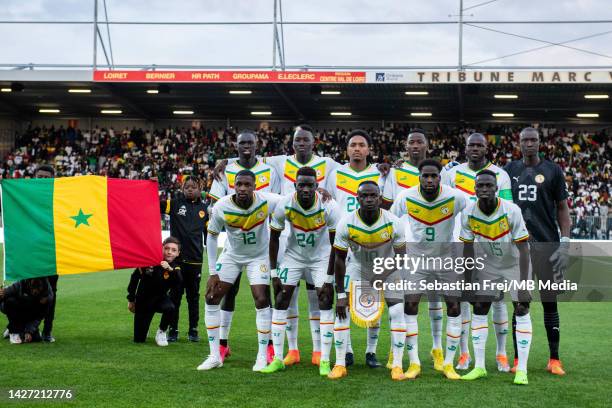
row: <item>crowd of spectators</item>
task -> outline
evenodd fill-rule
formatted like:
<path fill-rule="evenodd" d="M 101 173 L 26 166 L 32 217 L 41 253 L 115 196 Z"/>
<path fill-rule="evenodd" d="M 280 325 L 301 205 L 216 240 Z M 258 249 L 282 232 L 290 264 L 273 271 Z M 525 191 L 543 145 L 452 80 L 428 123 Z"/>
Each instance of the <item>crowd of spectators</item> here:
<path fill-rule="evenodd" d="M 1 178 L 19 178 L 32 176 L 36 166 L 45 163 L 54 165 L 59 176 L 72 176 L 78 174 L 96 174 L 132 179 L 158 177 L 162 196 L 174 196 L 178 191 L 183 176 L 193 174 L 206 180 L 205 191 L 212 182 L 212 169 L 218 159 L 237 156 L 234 141 L 237 130 L 222 128 L 168 128 L 156 130 L 99 128 L 85 130 L 61 127 L 31 127 L 16 138 L 15 148 L 1 161 L 0 174 Z M 607 217 L 612 205 L 610 184 L 612 141 L 605 130 L 573 130 L 551 125 L 540 125 L 542 155 L 560 165 L 565 172 L 570 196 L 569 203 L 574 223 L 572 232 L 574 237 L 608 239 L 612 234 L 612 217 Z M 500 166 L 520 157 L 518 134 L 522 127 L 514 125 L 456 126 L 440 126 L 430 129 L 430 156 L 446 162 L 450 160 L 464 161 L 465 137 L 476 130 L 489 137 L 489 159 Z M 383 129 L 367 129 L 373 140 L 371 159 L 376 162 L 392 162 L 401 157 L 410 126 L 391 125 Z M 317 142 L 315 150 L 319 155 L 331 157 L 340 162 L 346 162 L 346 136 L 351 129 L 317 129 L 316 134 Z M 263 156 L 291 153 L 291 129 L 258 129 L 259 139 L 258 153 Z"/>

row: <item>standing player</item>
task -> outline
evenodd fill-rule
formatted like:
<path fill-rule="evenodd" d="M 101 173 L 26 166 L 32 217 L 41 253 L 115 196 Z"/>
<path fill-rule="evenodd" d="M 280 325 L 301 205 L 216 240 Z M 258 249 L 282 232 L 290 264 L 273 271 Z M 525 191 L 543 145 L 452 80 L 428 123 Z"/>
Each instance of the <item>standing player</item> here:
<path fill-rule="evenodd" d="M 464 194 L 454 188 L 440 184 L 440 173 L 443 167 L 437 160 L 425 159 L 418 166 L 420 183 L 418 187 L 405 190 L 400 193 L 391 209 L 392 213 L 398 217 L 407 216 L 407 222 L 412 233 L 407 246 L 408 256 L 417 258 L 423 256 L 441 259 L 452 255 L 453 243 L 453 233 L 455 218 L 465 208 L 467 200 Z M 458 275 L 454 270 L 446 271 L 433 268 L 422 267 L 407 276 L 407 280 L 415 284 L 415 290 L 407 292 L 405 311 L 406 335 L 410 365 L 405 375 L 407 379 L 414 379 L 422 372 L 418 354 L 418 325 L 417 320 L 419 301 L 424 292 L 419 283 L 436 281 L 455 284 L 458 280 Z M 448 379 L 455 380 L 460 378 L 453 368 L 453 362 L 461 332 L 461 321 L 459 303 L 459 291 L 444 293 L 444 299 L 447 305 L 447 331 L 446 354 L 441 370 Z"/>
<path fill-rule="evenodd" d="M 295 191 L 295 184 L 297 172 L 301 167 L 307 166 L 313 168 L 317 175 L 317 182 L 321 187 L 325 185 L 331 171 L 340 165 L 330 158 L 317 156 L 313 153 L 315 141 L 312 128 L 308 125 L 302 124 L 295 128 L 292 145 L 295 155 L 280 155 L 263 158 L 264 162 L 271 167 L 278 174 L 280 181 L 280 194 L 286 195 Z M 286 332 L 289 349 L 284 361 L 285 366 L 290 366 L 300 362 L 300 355 L 298 347 L 298 324 L 299 320 L 298 311 L 299 287 L 298 285 L 293 293 L 292 299 L 288 309 Z M 307 283 L 307 287 L 309 311 L 309 317 L 313 347 L 312 363 L 318 365 L 320 358 L 320 314 L 317 295 L 315 287 Z M 285 229 L 280 239 L 279 262 L 281 259 L 289 232 Z M 232 162 L 237 159 L 222 160 L 215 169 L 215 177 L 223 172 L 228 162 Z M 226 325 L 231 325 L 231 315 L 226 315 L 227 320 Z M 274 279 L 276 271 L 272 269 L 271 275 Z"/>
<path fill-rule="evenodd" d="M 347 153 L 349 159 L 348 163 L 332 171 L 328 180 L 326 190 L 330 192 L 338 203 L 340 209 L 345 213 L 355 212 L 359 208 L 358 195 L 358 188 L 364 181 L 371 181 L 378 185 L 381 190 L 384 185 L 384 179 L 379 169 L 375 165 L 367 163 L 372 143 L 369 134 L 363 130 L 355 130 L 348 134 Z M 366 364 L 373 369 L 381 366 L 376 357 L 376 351 L 380 326 L 368 327 L 367 333 Z M 350 331 L 347 358 L 347 366 L 351 365 L 353 361 L 353 354 L 350 342 Z"/>
<path fill-rule="evenodd" d="M 477 173 L 475 184 L 477 201 L 469 204 L 462 214 L 462 230 L 459 238 L 466 243 L 464 247 L 464 259 L 475 258 L 475 249 L 483 265 L 482 270 L 472 269 L 472 281 L 482 285 L 476 293 L 471 329 L 475 360 L 475 368 L 460 378 L 464 380 L 475 380 L 486 376 L 485 361 L 485 351 L 488 334 L 488 312 L 491 306 L 491 300 L 499 295 L 497 290 L 490 290 L 486 282 L 497 282 L 514 284 L 526 281 L 529 277 L 529 250 L 527 241 L 529 237 L 520 209 L 515 203 L 496 197 L 497 185 L 497 173 L 487 169 Z M 530 296 L 528 291 L 516 288 L 512 292 L 512 298 L 517 321 L 518 365 L 514 380 L 515 384 L 524 385 L 528 384 L 527 371 L 527 362 L 532 339 L 532 325 L 529 313 Z M 478 246 L 474 249 L 474 241 Z"/>
<path fill-rule="evenodd" d="M 220 354 L 219 328 L 220 324 L 220 301 L 235 282 L 243 267 L 246 269 L 256 309 L 256 323 L 258 335 L 258 352 L 253 371 L 259 371 L 267 365 L 266 350 L 270 336 L 271 317 L 269 293 L 270 272 L 268 254 L 269 237 L 268 226 L 268 218 L 281 198 L 277 195 L 263 192 L 255 192 L 255 176 L 250 170 L 241 170 L 235 175 L 235 194 L 220 199 L 213 208 L 213 212 L 208 226 L 207 251 L 209 272 L 210 276 L 207 283 L 205 318 L 210 349 L 210 354 L 204 362 L 197 367 L 198 370 L 208 370 L 223 366 Z M 223 251 L 217 260 L 217 236 L 225 228 L 227 237 Z"/>
<path fill-rule="evenodd" d="M 520 146 L 523 160 L 512 161 L 505 168 L 511 177 L 514 202 L 520 207 L 530 235 L 531 261 L 532 269 L 539 280 L 546 281 L 560 282 L 569 260 L 568 252 L 571 223 L 567 202 L 568 194 L 563 171 L 557 164 L 541 159 L 538 155 L 540 139 L 538 131 L 533 128 L 524 128 L 520 134 Z M 556 298 L 558 293 L 541 290 L 540 294 L 544 311 L 544 324 L 547 334 L 550 355 L 547 370 L 557 376 L 565 373 L 559 357 L 560 325 Z M 513 318 L 513 330 L 515 325 L 515 318 Z"/>
<path fill-rule="evenodd" d="M 181 244 L 181 253 L 180 258 L 182 278 L 182 287 L 177 292 L 174 301 L 176 305 L 176 311 L 170 323 L 168 338 L 168 342 L 176 342 L 178 338 L 178 330 L 179 312 L 183 293 L 185 293 L 188 306 L 189 322 L 188 340 L 194 342 L 199 342 L 198 328 L 199 318 L 200 285 L 203 257 L 203 237 L 208 219 L 208 205 L 203 202 L 199 178 L 190 175 L 183 183 L 182 189 L 183 197 L 159 202 L 162 214 L 170 214 L 170 232 L 171 236 L 178 238 Z"/>
<path fill-rule="evenodd" d="M 419 184 L 419 164 L 426 158 L 428 149 L 428 141 L 424 130 L 418 129 L 412 129 L 408 135 L 406 142 L 406 148 L 408 152 L 408 159 L 403 161 L 401 167 L 391 169 L 385 183 L 383 193 L 383 207 L 390 208 L 399 194 L 404 190 L 410 188 Z"/>
<path fill-rule="evenodd" d="M 389 209 L 401 192 L 406 189 L 410 188 L 419 184 L 419 164 L 426 158 L 429 145 L 425 130 L 419 129 L 414 129 L 409 132 L 406 142 L 406 148 L 409 155 L 408 160 L 404 161 L 400 168 L 395 168 L 391 169 L 384 186 L 383 201 L 383 208 Z M 440 298 L 430 298 L 428 305 L 428 309 L 431 327 L 432 343 L 431 355 L 434 363 L 434 367 L 438 370 L 442 370 L 443 363 L 442 338 L 443 314 L 443 306 Z M 390 353 L 387 368 L 392 368 L 392 353 Z M 406 233 L 407 240 L 410 240 L 410 229 Z"/>
<path fill-rule="evenodd" d="M 330 371 L 330 353 L 333 334 L 334 314 L 332 309 L 333 301 L 333 267 L 334 257 L 330 243 L 334 241 L 336 224 L 342 215 L 333 199 L 323 203 L 320 195 L 317 191 L 316 171 L 309 167 L 301 167 L 297 173 L 295 186 L 296 192 L 283 197 L 275 209 L 271 223 L 270 252 L 270 265 L 272 269 L 277 269 L 278 283 L 282 285 L 282 289 L 277 291 L 272 318 L 272 334 L 276 359 L 261 372 L 270 373 L 284 369 L 283 356 L 284 349 L 285 327 L 287 323 L 287 310 L 294 290 L 301 279 L 316 287 L 321 315 L 321 358 L 319 366 L 320 375 L 327 376 Z M 281 263 L 277 262 L 280 236 L 287 223 L 290 233 L 286 248 L 286 253 Z"/>
<path fill-rule="evenodd" d="M 241 170 L 247 169 L 253 172 L 256 178 L 256 182 L 255 187 L 256 191 L 263 191 L 276 193 L 280 193 L 280 181 L 275 170 L 263 162 L 263 160 L 256 157 L 257 138 L 254 132 L 249 130 L 244 130 L 237 135 L 237 142 L 238 160 L 227 165 L 220 181 L 214 178 L 210 191 L 208 195 L 211 199 L 213 204 L 221 198 L 235 193 L 235 178 L 237 173 Z M 231 354 L 228 342 L 232 319 L 235 308 L 235 299 L 239 290 L 241 278 L 241 273 L 230 290 L 224 297 L 221 306 L 220 351 L 222 361 Z"/>
<path fill-rule="evenodd" d="M 334 267 L 337 296 L 336 311 L 337 315 L 334 328 L 336 359 L 335 366 L 327 378 L 338 379 L 347 376 L 346 361 L 347 344 L 350 324 L 348 313 L 347 289 L 351 287 L 351 282 L 369 281 L 374 284 L 379 283 L 401 283 L 401 271 L 393 269 L 387 270 L 380 275 L 373 275 L 374 258 L 389 258 L 405 253 L 406 244 L 404 234 L 404 227 L 398 218 L 389 212 L 380 208 L 381 199 L 379 186 L 374 180 L 365 180 L 357 187 L 358 209 L 345 215 L 338 224 L 334 243 L 335 253 L 335 263 Z M 404 319 L 403 290 L 393 290 L 393 288 L 384 288 L 384 294 L 389 310 L 391 325 L 391 338 L 393 350 L 393 367 L 391 371 L 391 379 L 400 381 L 406 379 L 402 367 L 402 359 L 406 334 L 406 327 Z M 351 257 L 347 261 L 349 249 Z"/>
<path fill-rule="evenodd" d="M 442 182 L 456 188 L 469 195 L 472 200 L 476 201 L 475 188 L 475 178 L 479 171 L 486 169 L 493 171 L 496 175 L 499 197 L 508 200 L 512 200 L 511 186 L 508 174 L 502 169 L 490 162 L 487 157 L 488 144 L 485 136 L 479 133 L 473 133 L 467 138 L 465 151 L 468 162 L 449 167 L 442 174 Z M 503 299 L 494 301 L 492 305 L 493 310 L 492 317 L 495 329 L 497 349 L 496 354 L 496 360 L 499 371 L 506 372 L 510 370 L 506 352 L 506 339 L 508 331 L 508 313 L 506 304 Z M 469 302 L 461 302 L 462 316 L 461 353 L 457 369 L 468 369 L 471 361 L 468 344 L 471 315 Z"/>

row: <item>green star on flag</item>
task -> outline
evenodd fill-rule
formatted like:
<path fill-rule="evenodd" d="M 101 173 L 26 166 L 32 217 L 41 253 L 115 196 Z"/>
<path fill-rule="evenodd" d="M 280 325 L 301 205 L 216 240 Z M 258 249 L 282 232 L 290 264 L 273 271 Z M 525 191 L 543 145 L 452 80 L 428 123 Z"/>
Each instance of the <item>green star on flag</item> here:
<path fill-rule="evenodd" d="M 75 228 L 79 228 L 77 227 L 82 224 L 89 226 L 88 219 L 94 214 L 84 214 L 81 208 L 80 207 L 78 215 L 74 216 L 70 216 L 71 219 L 75 220 L 76 224 L 75 223 Z"/>

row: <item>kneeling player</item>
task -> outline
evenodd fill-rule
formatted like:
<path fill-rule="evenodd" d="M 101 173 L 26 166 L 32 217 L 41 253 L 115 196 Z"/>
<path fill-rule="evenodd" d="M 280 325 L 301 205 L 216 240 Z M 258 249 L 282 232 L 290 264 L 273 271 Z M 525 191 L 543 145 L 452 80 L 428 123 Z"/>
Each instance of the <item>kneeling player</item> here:
<path fill-rule="evenodd" d="M 170 322 L 177 312 L 177 307 L 174 301 L 182 286 L 182 276 L 180 264 L 176 260 L 180 252 L 180 243 L 177 238 L 170 236 L 163 241 L 163 255 L 164 259 L 159 265 L 143 268 L 136 268 L 131 276 L 128 288 L 128 310 L 134 314 L 134 342 L 140 343 L 145 342 L 152 319 L 156 312 L 163 313 L 156 334 L 155 339 L 157 346 L 168 346 L 167 333 Z"/>
<path fill-rule="evenodd" d="M 274 210 L 281 196 L 271 193 L 255 192 L 255 176 L 250 170 L 241 170 L 235 175 L 235 194 L 221 198 L 215 205 L 208 227 L 207 249 L 209 272 L 210 276 L 207 283 L 205 318 L 210 348 L 210 354 L 206 360 L 196 368 L 200 370 L 209 370 L 223 365 L 219 351 L 220 301 L 235 282 L 243 267 L 246 269 L 256 309 L 256 321 L 259 348 L 253 371 L 259 371 L 267 365 L 266 350 L 270 335 L 271 315 L 269 299 L 269 287 L 270 273 L 268 255 L 269 236 L 268 227 L 268 217 Z M 225 228 L 227 235 L 223 251 L 217 261 L 217 235 Z"/>
<path fill-rule="evenodd" d="M 496 197 L 497 186 L 495 173 L 489 170 L 482 170 L 476 177 L 475 186 L 477 201 L 469 204 L 462 216 L 462 228 L 460 239 L 465 242 L 464 251 L 464 258 L 475 257 L 474 241 L 478 244 L 476 254 L 483 260 L 484 268 L 472 271 L 472 281 L 481 285 L 475 297 L 472 321 L 472 340 L 475 356 L 475 368 L 461 378 L 465 380 L 474 380 L 486 376 L 485 361 L 485 349 L 488 332 L 488 314 L 492 301 L 500 291 L 486 286 L 494 282 L 525 282 L 529 276 L 529 250 L 527 240 L 529 236 L 519 207 L 511 202 Z M 518 365 L 514 380 L 514 384 L 527 384 L 527 363 L 532 337 L 532 325 L 529 313 L 530 293 L 526 290 L 517 289 L 511 292 L 517 321 L 516 331 L 518 350 Z"/>
<path fill-rule="evenodd" d="M 328 378 L 337 379 L 347 376 L 346 363 L 347 340 L 350 321 L 346 314 L 349 310 L 346 290 L 351 287 L 350 281 L 368 281 L 375 283 L 401 283 L 401 272 L 395 269 L 387 270 L 380 275 L 372 275 L 375 258 L 390 258 L 405 252 L 404 228 L 398 218 L 391 213 L 380 208 L 381 200 L 379 185 L 373 181 L 365 181 L 360 184 L 357 190 L 357 199 L 359 206 L 357 210 L 344 216 L 338 224 L 334 243 L 335 253 L 335 262 L 334 266 L 337 295 L 336 310 L 337 314 L 334 330 L 336 357 L 336 363 Z M 403 302 L 404 291 L 390 289 L 383 292 L 389 309 L 393 358 L 392 380 L 405 380 L 402 368 L 402 361 L 406 331 Z M 346 261 L 349 249 L 352 256 Z"/>
<path fill-rule="evenodd" d="M 281 370 L 286 366 L 283 362 L 284 341 L 287 322 L 287 311 L 294 291 L 300 279 L 304 279 L 316 287 L 321 313 L 321 324 L 320 337 L 322 346 L 319 372 L 323 376 L 327 376 L 330 371 L 329 359 L 333 334 L 334 315 L 332 310 L 333 298 L 333 255 L 330 243 L 334 242 L 335 228 L 341 214 L 334 200 L 323 203 L 320 195 L 316 191 L 318 187 L 316 171 L 309 167 L 301 167 L 297 172 L 295 187 L 296 193 L 285 196 L 276 207 L 271 224 L 270 253 L 270 264 L 272 269 L 276 268 L 278 277 L 273 279 L 274 285 L 282 285 L 282 289 L 277 291 L 272 318 L 272 333 L 275 355 L 275 360 L 260 372 L 269 373 Z M 289 235 L 283 260 L 277 268 L 278 251 L 281 232 L 285 227 L 286 220 L 289 227 Z"/>
<path fill-rule="evenodd" d="M 424 256 L 436 261 L 453 255 L 453 230 L 456 216 L 466 207 L 466 196 L 454 188 L 440 184 L 440 174 L 442 167 L 438 160 L 426 159 L 419 164 L 419 187 L 404 190 L 400 193 L 391 209 L 392 213 L 402 219 L 406 216 L 414 241 L 408 245 L 408 256 L 418 258 Z M 405 375 L 408 379 L 415 379 L 421 372 L 421 366 L 418 354 L 418 326 L 417 319 L 419 302 L 423 292 L 436 296 L 440 293 L 431 293 L 422 289 L 422 283 L 438 282 L 448 284 L 456 284 L 460 278 L 454 270 L 443 270 L 434 263 L 433 267 L 423 266 L 406 274 L 406 279 L 415 287 L 407 292 L 405 308 L 408 352 L 411 364 Z M 446 302 L 448 319 L 447 330 L 446 356 L 444 357 L 441 349 L 433 349 L 434 368 L 438 371 L 442 371 L 448 379 L 455 380 L 460 378 L 453 368 L 453 361 L 461 333 L 461 319 L 458 299 L 459 291 L 443 293 Z"/>

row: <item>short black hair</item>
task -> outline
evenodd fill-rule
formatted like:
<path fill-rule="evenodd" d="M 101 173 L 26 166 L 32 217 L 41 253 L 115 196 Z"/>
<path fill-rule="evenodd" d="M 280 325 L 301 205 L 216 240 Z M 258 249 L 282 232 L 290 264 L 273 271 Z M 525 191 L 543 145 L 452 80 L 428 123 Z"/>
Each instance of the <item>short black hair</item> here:
<path fill-rule="evenodd" d="M 241 170 L 236 174 L 235 179 L 236 179 L 241 176 L 246 176 L 250 177 L 255 181 L 256 179 L 255 174 L 251 171 L 246 169 L 242 169 L 244 170 Z"/>
<path fill-rule="evenodd" d="M 372 146 L 372 140 L 368 132 L 362 129 L 355 129 L 348 134 L 347 138 L 347 142 L 351 140 L 352 138 L 356 136 L 360 136 L 365 138 L 368 145 L 368 147 Z"/>
<path fill-rule="evenodd" d="M 182 184 L 183 187 L 187 182 L 192 181 L 199 187 L 201 187 L 201 181 L 199 177 L 194 175 L 185 175 Z"/>
<path fill-rule="evenodd" d="M 35 171 L 35 173 L 39 171 L 45 171 L 50 173 L 54 176 L 55 176 L 55 172 L 54 167 L 48 164 L 41 164 Z"/>
<path fill-rule="evenodd" d="M 257 140 L 257 136 L 256 132 L 250 129 L 245 129 L 241 131 L 240 131 L 236 137 L 236 142 L 239 136 L 247 134 L 253 135 Z"/>
<path fill-rule="evenodd" d="M 178 247 L 180 251 L 181 248 L 181 244 L 177 237 L 172 236 L 168 236 L 163 242 L 162 245 L 164 246 L 167 244 L 176 244 Z"/>
<path fill-rule="evenodd" d="M 301 124 L 297 125 L 295 130 L 297 131 L 299 129 L 312 133 L 313 133 L 313 129 L 310 125 L 306 124 Z"/>
<path fill-rule="evenodd" d="M 479 136 L 485 138 L 486 141 L 486 136 L 484 134 L 477 132 L 473 132 L 475 133 L 471 133 L 468 137 L 468 139 L 473 136 Z"/>
<path fill-rule="evenodd" d="M 530 132 L 535 132 L 539 137 L 539 133 L 538 130 L 532 127 L 525 127 L 527 128 L 523 128 L 520 133 L 519 136 L 521 136 L 525 133 Z"/>
<path fill-rule="evenodd" d="M 477 173 L 476 177 L 478 177 L 482 175 L 489 175 L 495 177 L 493 178 L 497 178 L 497 174 L 491 170 L 489 169 L 485 169 Z"/>
<path fill-rule="evenodd" d="M 306 176 L 315 177 L 316 180 L 317 175 L 316 170 L 313 169 L 313 168 L 306 166 L 302 166 L 304 167 L 299 168 L 297 172 L 296 177 L 302 176 Z"/>
<path fill-rule="evenodd" d="M 441 172 L 443 167 L 439 161 L 434 159 L 426 159 L 422 161 L 421 162 L 418 167 L 419 171 L 422 171 L 422 168 L 426 166 L 432 166 L 437 168 L 439 172 Z"/>
<path fill-rule="evenodd" d="M 428 137 L 426 132 L 424 129 L 420 128 L 413 128 L 409 131 L 408 136 L 409 136 L 414 133 L 418 133 L 423 135 L 428 142 Z"/>
<path fill-rule="evenodd" d="M 371 180 L 365 180 L 359 184 L 358 189 L 365 185 L 373 185 L 377 187 L 380 191 L 380 186 L 375 181 Z"/>

